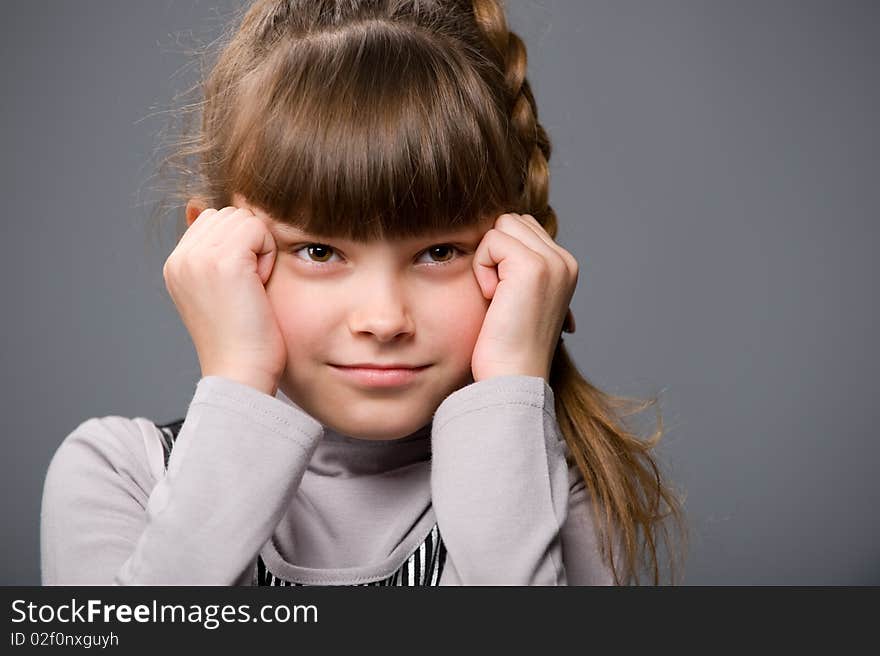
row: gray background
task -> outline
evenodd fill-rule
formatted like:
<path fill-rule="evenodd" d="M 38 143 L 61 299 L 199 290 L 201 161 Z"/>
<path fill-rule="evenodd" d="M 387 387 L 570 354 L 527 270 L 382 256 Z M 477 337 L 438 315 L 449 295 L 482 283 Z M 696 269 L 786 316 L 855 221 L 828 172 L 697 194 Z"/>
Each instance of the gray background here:
<path fill-rule="evenodd" d="M 579 331 L 564 338 L 584 374 L 600 387 L 618 394 L 643 397 L 659 392 L 667 433 L 658 452 L 672 480 L 684 490 L 692 534 L 685 584 L 880 584 L 880 485 L 876 478 L 878 334 L 876 247 L 878 243 L 880 5 L 872 2 L 610 0 L 606 2 L 510 1 L 510 22 L 529 47 L 529 77 L 555 148 L 551 163 L 551 202 L 561 219 L 558 239 L 582 264 L 573 306 Z M 173 95 L 194 82 L 182 46 L 212 39 L 232 2 L 194 0 L 30 2 L 6 0 L 2 20 L 2 196 L 4 200 L 2 276 L 4 456 L 2 460 L 3 584 L 39 584 L 39 512 L 42 484 L 49 459 L 65 435 L 86 418 L 111 414 L 169 420 L 183 415 L 200 374 L 193 346 L 164 288 L 161 267 L 174 242 L 145 244 L 152 157 Z"/>

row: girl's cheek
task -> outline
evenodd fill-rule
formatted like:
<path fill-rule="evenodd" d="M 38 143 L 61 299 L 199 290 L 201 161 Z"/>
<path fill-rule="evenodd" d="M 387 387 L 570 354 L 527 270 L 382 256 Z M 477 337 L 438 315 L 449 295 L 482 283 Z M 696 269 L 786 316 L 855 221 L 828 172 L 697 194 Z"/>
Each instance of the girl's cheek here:
<path fill-rule="evenodd" d="M 310 332 L 309 324 L 315 321 L 320 312 L 321 302 L 309 298 L 309 295 L 302 285 L 296 285 L 289 282 L 280 280 L 274 283 L 270 282 L 266 289 L 268 298 L 279 325 L 286 337 L 290 338 L 293 334 L 297 335 Z"/>
<path fill-rule="evenodd" d="M 470 353 L 478 338 L 488 308 L 488 304 L 480 292 L 477 285 L 476 290 L 471 288 L 461 289 L 451 298 L 442 315 L 437 318 L 436 325 L 441 326 L 446 333 L 446 341 L 454 343 L 454 348 L 461 349 L 462 353 Z"/>

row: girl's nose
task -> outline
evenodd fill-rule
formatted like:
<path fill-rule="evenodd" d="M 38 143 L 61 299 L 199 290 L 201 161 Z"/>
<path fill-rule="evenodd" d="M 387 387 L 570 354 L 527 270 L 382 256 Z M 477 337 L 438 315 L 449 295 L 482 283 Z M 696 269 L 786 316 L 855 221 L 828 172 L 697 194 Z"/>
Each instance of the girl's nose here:
<path fill-rule="evenodd" d="M 350 313 L 349 324 L 353 334 L 368 333 L 383 342 L 398 339 L 402 336 L 413 333 L 414 324 L 406 303 L 399 290 L 389 289 L 380 292 L 372 291 L 364 291 L 364 298 L 360 299 L 357 308 Z"/>
<path fill-rule="evenodd" d="M 413 333 L 412 322 L 399 312 L 391 314 L 373 310 L 367 315 L 363 315 L 350 321 L 352 333 L 357 334 L 370 334 L 382 342 L 391 341 Z"/>

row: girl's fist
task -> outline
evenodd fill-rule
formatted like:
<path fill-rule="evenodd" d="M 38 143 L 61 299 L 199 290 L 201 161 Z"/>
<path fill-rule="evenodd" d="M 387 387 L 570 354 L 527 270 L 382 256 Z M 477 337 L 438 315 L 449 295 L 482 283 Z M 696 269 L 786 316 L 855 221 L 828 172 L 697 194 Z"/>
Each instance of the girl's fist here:
<path fill-rule="evenodd" d="M 274 396 L 286 363 L 286 350 L 280 330 L 265 289 L 275 263 L 277 246 L 266 224 L 246 208 L 226 207 L 220 210 L 209 208 L 202 211 L 189 227 L 165 262 L 163 274 L 168 291 L 196 348 L 203 376 L 214 375 L 223 376 L 251 386 Z"/>
<path fill-rule="evenodd" d="M 499 216 L 494 225 L 484 236 L 475 253 L 473 264 L 475 277 L 485 298 L 491 301 L 475 345 L 472 360 L 472 373 L 475 381 L 501 375 L 524 375 L 542 377 L 548 381 L 553 357 L 562 330 L 574 332 L 574 318 L 569 308 L 578 280 L 578 264 L 574 256 L 557 244 L 533 216 L 507 213 Z"/>

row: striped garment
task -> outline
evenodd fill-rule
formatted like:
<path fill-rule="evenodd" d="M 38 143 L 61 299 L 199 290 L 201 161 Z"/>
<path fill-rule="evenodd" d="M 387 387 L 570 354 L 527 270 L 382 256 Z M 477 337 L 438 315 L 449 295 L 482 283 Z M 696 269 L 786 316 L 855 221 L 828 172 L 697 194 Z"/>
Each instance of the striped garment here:
<path fill-rule="evenodd" d="M 446 550 L 436 522 L 425 539 L 394 573 L 383 579 L 371 582 L 352 585 L 363 586 L 437 586 L 446 560 Z M 308 586 L 309 584 L 288 580 L 278 577 L 269 570 L 260 555 L 258 555 L 253 580 L 253 585 L 264 586 Z M 183 418 L 166 424 L 156 425 L 160 432 L 166 471 L 168 466 L 170 455 L 184 421 Z"/>

